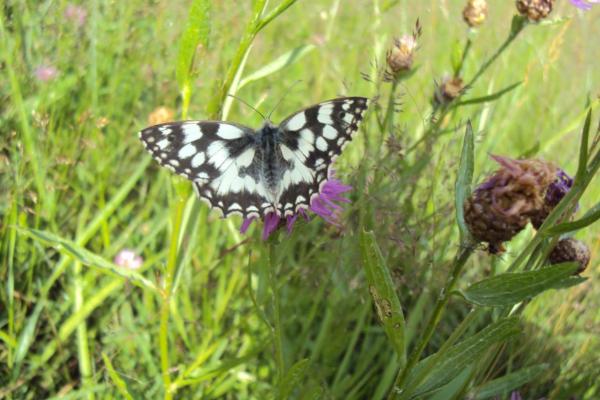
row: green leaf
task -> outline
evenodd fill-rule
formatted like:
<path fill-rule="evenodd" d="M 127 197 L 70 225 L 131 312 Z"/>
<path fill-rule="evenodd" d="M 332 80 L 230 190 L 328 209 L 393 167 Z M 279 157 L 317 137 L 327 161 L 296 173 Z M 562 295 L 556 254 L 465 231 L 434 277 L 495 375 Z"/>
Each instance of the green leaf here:
<path fill-rule="evenodd" d="M 306 370 L 310 363 L 309 359 L 302 359 L 294 364 L 287 372 L 285 376 L 280 384 L 278 399 L 287 399 L 292 398 L 292 393 L 293 389 L 297 387 L 305 376 Z"/>
<path fill-rule="evenodd" d="M 57 248 L 60 252 L 68 255 L 85 265 L 99 268 L 102 271 L 117 275 L 129 280 L 132 283 L 143 288 L 149 289 L 153 291 L 159 291 L 155 284 L 138 273 L 118 266 L 100 256 L 95 254 L 71 241 L 60 237 L 49 232 L 34 229 L 16 228 L 19 231 L 34 239 L 47 243 Z"/>
<path fill-rule="evenodd" d="M 405 332 L 405 321 L 400 301 L 397 295 L 385 260 L 377 243 L 373 232 L 369 232 L 363 231 L 360 236 L 360 247 L 362 260 L 371 295 L 374 301 L 378 315 L 384 327 L 386 333 L 398 355 L 400 360 L 405 360 L 406 355 Z"/>
<path fill-rule="evenodd" d="M 466 244 L 469 240 L 471 236 L 464 217 L 464 204 L 467 198 L 471 193 L 471 186 L 474 170 L 474 136 L 471 123 L 472 122 L 468 121 L 464 138 L 459 167 L 458 174 L 455 186 L 455 203 L 457 223 L 459 228 L 461 240 L 461 244 Z"/>
<path fill-rule="evenodd" d="M 589 141 L 589 137 L 591 125 L 592 113 L 591 108 L 587 113 L 582 134 L 580 145 L 579 159 L 578 168 L 575 179 L 575 184 L 578 184 L 584 180 L 587 171 L 589 152 L 588 145 Z"/>
<path fill-rule="evenodd" d="M 578 220 L 571 222 L 563 223 L 547 229 L 544 233 L 545 236 L 554 236 L 576 231 L 584 228 L 592 224 L 600 219 L 600 202 L 599 202 L 587 212 L 583 217 Z"/>
<path fill-rule="evenodd" d="M 454 105 L 456 107 L 466 105 L 472 105 L 484 103 L 493 101 L 498 99 L 507 93 L 518 87 L 523 82 L 517 82 L 497 92 L 490 95 L 480 97 L 466 100 L 458 102 Z"/>
<path fill-rule="evenodd" d="M 470 286 L 461 293 L 467 301 L 480 306 L 509 306 L 533 297 L 546 290 L 555 287 L 564 280 L 570 277 L 578 268 L 578 264 L 572 262 L 549 266 L 538 270 L 523 272 L 501 274 L 490 278 L 485 279 Z"/>
<path fill-rule="evenodd" d="M 191 92 L 192 70 L 195 56 L 199 43 L 206 48 L 209 43 L 209 36 L 211 27 L 210 16 L 211 4 L 210 0 L 195 0 L 192 4 L 190 8 L 185 30 L 183 32 L 179 44 L 179 48 L 177 60 L 176 74 L 177 80 L 183 100 L 183 104 L 184 114 L 186 114 Z"/>
<path fill-rule="evenodd" d="M 250 83 L 264 78 L 274 73 L 295 63 L 317 47 L 311 44 L 307 44 L 295 48 L 287 52 L 241 80 L 238 86 L 238 90 Z"/>
<path fill-rule="evenodd" d="M 548 364 L 540 364 L 522 369 L 486 383 L 473 390 L 473 393 L 467 398 L 472 398 L 476 400 L 482 400 L 500 396 L 520 387 L 535 379 L 548 369 Z"/>
<path fill-rule="evenodd" d="M 113 383 L 123 398 L 127 400 L 133 400 L 133 396 L 130 394 L 126 383 L 115 370 L 108 356 L 104 353 L 102 353 L 102 357 L 108 373 Z"/>
<path fill-rule="evenodd" d="M 492 345 L 503 342 L 516 335 L 520 332 L 519 320 L 515 317 L 502 319 L 488 326 L 479 332 L 449 349 L 442 354 L 437 353 L 424 359 L 418 363 L 411 373 L 405 386 L 412 387 L 416 384 L 414 378 L 422 375 L 423 371 L 427 371 L 425 380 L 415 390 L 412 395 L 416 397 L 433 391 L 449 383 L 466 369 L 473 365 Z"/>

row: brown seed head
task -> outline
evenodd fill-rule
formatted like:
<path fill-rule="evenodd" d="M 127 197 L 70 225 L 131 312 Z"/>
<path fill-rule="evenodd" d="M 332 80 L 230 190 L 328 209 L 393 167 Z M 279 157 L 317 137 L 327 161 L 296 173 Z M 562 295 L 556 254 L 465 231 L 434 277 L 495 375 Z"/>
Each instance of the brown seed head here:
<path fill-rule="evenodd" d="M 387 64 L 392 75 L 397 75 L 402 72 L 410 70 L 412 66 L 414 54 L 417 46 L 417 42 L 414 35 L 405 35 L 400 38 L 395 38 L 393 47 L 387 52 Z"/>
<path fill-rule="evenodd" d="M 584 242 L 571 238 L 567 238 L 559 241 L 550 254 L 549 258 L 551 264 L 557 264 L 565 262 L 578 262 L 580 266 L 576 273 L 579 274 L 583 272 L 589 264 L 591 256 L 590 255 L 590 251 L 588 247 Z"/>
<path fill-rule="evenodd" d="M 516 7 L 520 14 L 528 18 L 530 21 L 537 22 L 547 17 L 551 12 L 553 8 L 554 0 L 516 0 Z"/>
<path fill-rule="evenodd" d="M 442 82 L 437 88 L 435 92 L 435 98 L 437 102 L 441 104 L 445 104 L 449 103 L 456 98 L 461 94 L 464 88 L 464 83 L 461 77 L 444 77 Z"/>
<path fill-rule="evenodd" d="M 471 27 L 476 27 L 481 25 L 485 20 L 487 16 L 488 12 L 488 6 L 486 0 L 469 0 L 463 11 L 463 18 L 466 23 Z"/>

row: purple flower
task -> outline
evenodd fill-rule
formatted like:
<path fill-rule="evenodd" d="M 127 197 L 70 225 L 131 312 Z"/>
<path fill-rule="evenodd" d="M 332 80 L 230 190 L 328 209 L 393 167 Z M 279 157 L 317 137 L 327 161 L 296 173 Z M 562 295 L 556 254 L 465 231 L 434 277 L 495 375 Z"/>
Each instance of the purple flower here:
<path fill-rule="evenodd" d="M 65 10 L 64 14 L 65 18 L 69 20 L 75 24 L 78 28 L 82 27 L 85 23 L 87 18 L 87 11 L 84 7 L 72 4 L 68 4 Z"/>
<path fill-rule="evenodd" d="M 583 10 L 590 10 L 594 4 L 600 4 L 600 0 L 570 0 L 571 4 L 576 7 Z"/>
<path fill-rule="evenodd" d="M 139 269 L 143 263 L 143 258 L 137 254 L 134 250 L 128 249 L 123 249 L 116 255 L 113 261 L 117 266 L 133 270 Z"/>
<path fill-rule="evenodd" d="M 40 65 L 35 69 L 34 74 L 37 79 L 42 82 L 47 82 L 57 77 L 58 73 L 58 71 L 54 66 L 50 65 Z"/>
<path fill-rule="evenodd" d="M 522 398 L 519 391 L 514 391 L 511 393 L 510 400 L 522 400 Z"/>
<path fill-rule="evenodd" d="M 351 201 L 341 195 L 349 191 L 353 188 L 332 177 L 334 176 L 332 172 L 329 179 L 323 186 L 318 196 L 313 199 L 308 209 L 315 214 L 319 216 L 329 223 L 340 227 L 339 220 L 342 207 L 337 203 L 348 203 Z M 281 226 L 285 224 L 288 234 L 292 232 L 294 224 L 300 215 L 306 220 L 310 218 L 305 209 L 299 209 L 295 214 L 284 217 L 274 212 L 270 212 L 265 215 L 263 228 L 262 239 L 267 240 L 269 236 Z M 245 218 L 239 232 L 245 233 L 251 224 L 256 218 Z"/>
<path fill-rule="evenodd" d="M 558 204 L 571 188 L 574 182 L 573 178 L 570 177 L 566 172 L 559 168 L 557 171 L 555 180 L 548 187 L 546 191 L 545 199 L 545 203 L 551 206 L 555 206 Z"/>

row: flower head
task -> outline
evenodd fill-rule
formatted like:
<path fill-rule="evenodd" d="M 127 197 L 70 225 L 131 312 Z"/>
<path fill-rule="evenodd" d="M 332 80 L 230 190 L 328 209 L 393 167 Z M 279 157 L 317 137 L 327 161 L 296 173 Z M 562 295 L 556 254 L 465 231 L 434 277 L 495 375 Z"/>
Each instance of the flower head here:
<path fill-rule="evenodd" d="M 137 254 L 134 250 L 128 249 L 122 249 L 115 257 L 113 261 L 116 265 L 124 268 L 133 270 L 138 269 L 142 266 L 143 262 L 143 258 Z"/>
<path fill-rule="evenodd" d="M 537 229 L 542 225 L 547 216 L 551 213 L 554 208 L 570 190 L 574 182 L 573 178 L 569 176 L 566 172 L 559 168 L 556 169 L 555 178 L 548 186 L 545 193 L 543 206 L 531 215 L 531 221 L 534 227 Z"/>
<path fill-rule="evenodd" d="M 308 209 L 313 213 L 319 216 L 329 223 L 336 226 L 340 226 L 340 216 L 342 208 L 338 203 L 349 203 L 350 201 L 342 195 L 352 189 L 352 187 L 344 184 L 333 177 L 333 172 L 323 186 L 318 196 L 313 198 Z M 295 223 L 299 216 L 302 216 L 305 220 L 309 220 L 309 215 L 306 210 L 300 209 L 296 213 L 284 217 L 274 212 L 270 212 L 265 215 L 263 219 L 264 221 L 262 239 L 267 240 L 269 236 L 279 228 L 285 225 L 287 229 L 288 234 L 292 232 Z M 245 218 L 239 231 L 244 234 L 251 224 L 256 218 Z"/>
<path fill-rule="evenodd" d="M 466 23 L 471 27 L 476 27 L 481 25 L 485 20 L 487 16 L 488 12 L 488 6 L 486 0 L 469 0 L 467 4 L 463 10 L 463 18 Z"/>
<path fill-rule="evenodd" d="M 547 17 L 551 13 L 553 8 L 554 0 L 517 0 L 516 5 L 518 12 L 522 15 L 526 17 L 533 22 L 537 22 Z"/>
<path fill-rule="evenodd" d="M 464 89 L 464 83 L 461 77 L 455 77 L 445 76 L 442 80 L 441 84 L 436 87 L 434 100 L 439 104 L 447 104 L 449 103 L 460 95 L 461 95 Z"/>
<path fill-rule="evenodd" d="M 556 167 L 548 163 L 538 160 L 514 160 L 506 157 L 491 156 L 501 167 L 491 177 L 477 187 L 465 203 L 464 208 L 466 222 L 472 234 L 477 240 L 489 243 L 490 252 L 494 253 L 501 252 L 503 248 L 502 243 L 511 239 L 527 225 L 532 214 L 539 211 L 544 205 L 544 196 L 548 187 L 554 180 L 556 176 Z"/>
<path fill-rule="evenodd" d="M 42 82 L 47 82 L 54 79 L 58 76 L 58 70 L 54 66 L 45 64 L 39 66 L 35 69 L 34 74 L 37 79 Z"/>
<path fill-rule="evenodd" d="M 557 264 L 565 262 L 579 262 L 579 269 L 574 273 L 578 274 L 584 272 L 590 261 L 590 251 L 588 247 L 584 242 L 571 238 L 560 239 L 551 252 L 549 258 L 551 264 Z"/>
<path fill-rule="evenodd" d="M 586 11 L 591 9 L 594 4 L 600 4 L 600 0 L 570 0 L 570 3 L 574 6 L 578 8 Z"/>
<path fill-rule="evenodd" d="M 74 23 L 78 28 L 84 26 L 87 18 L 87 11 L 84 7 L 72 4 L 68 4 L 65 9 L 64 15 L 66 19 Z"/>

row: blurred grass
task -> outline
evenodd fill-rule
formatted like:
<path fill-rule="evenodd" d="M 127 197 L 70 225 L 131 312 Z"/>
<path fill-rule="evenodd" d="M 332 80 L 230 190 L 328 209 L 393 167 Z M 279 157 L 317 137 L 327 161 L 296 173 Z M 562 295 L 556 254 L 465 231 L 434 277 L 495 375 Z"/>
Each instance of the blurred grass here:
<path fill-rule="evenodd" d="M 402 84 L 402 112 L 395 116 L 400 152 L 391 152 L 383 163 L 364 149 L 383 147 L 371 122 L 335 165 L 340 177 L 355 187 L 344 234 L 313 220 L 276 244 L 270 271 L 258 231 L 247 240 L 235 233 L 239 221 L 220 221 L 202 205 L 191 249 L 170 308 L 170 372 L 182 398 L 266 398 L 275 392 L 300 398 L 384 398 L 400 364 L 375 316 L 361 267 L 355 227 L 358 210 L 373 207 L 378 242 L 385 254 L 406 315 L 408 347 L 413 345 L 447 273 L 448 262 L 460 242 L 452 226 L 452 195 L 462 136 L 452 130 L 428 148 L 403 153 L 423 135 L 435 81 L 451 71 L 451 49 L 469 35 L 460 17 L 462 1 L 400 2 L 383 13 L 383 4 L 362 0 L 300 1 L 257 36 L 245 69 L 245 77 L 291 50 L 308 45 L 317 46 L 297 62 L 241 88 L 238 95 L 266 112 L 287 95 L 273 116 L 274 122 L 306 105 L 343 94 L 373 96 L 377 86 L 361 79 L 360 72 L 371 73 L 376 51 L 379 64 L 391 38 L 411 31 L 417 17 L 424 27 L 417 58 L 418 72 Z M 48 230 L 110 260 L 125 246 L 144 255 L 143 276 L 161 285 L 172 231 L 169 215 L 179 195 L 171 183 L 179 180 L 151 163 L 135 135 L 156 107 L 181 108 L 176 77 L 178 44 L 190 2 L 138 1 L 104 3 L 94 0 L 83 4 L 88 16 L 81 27 L 64 16 L 68 1 L 5 1 L 2 6 L 0 72 L 0 204 L 2 248 L 0 327 L 0 398 L 113 397 L 126 387 L 134 398 L 154 398 L 163 394 L 158 345 L 160 298 L 122 279 L 75 263 L 72 259 L 17 232 L 12 227 Z M 486 96 L 519 81 L 524 83 L 494 103 L 464 107 L 444 123 L 449 130 L 471 118 L 477 138 L 475 168 L 476 178 L 494 169 L 488 153 L 516 156 L 527 153 L 553 161 L 574 175 L 585 104 L 599 95 L 600 71 L 597 65 L 600 8 L 581 15 L 563 1 L 553 15 L 574 17 L 561 23 L 528 27 L 466 97 Z M 531 398 L 597 397 L 599 364 L 598 275 L 599 229 L 594 225 L 577 235 L 592 247 L 592 264 L 585 274 L 591 279 L 573 289 L 543 294 L 526 308 L 527 330 L 488 374 L 493 376 L 545 361 L 550 369 L 523 390 Z M 208 117 L 206 107 L 235 52 L 252 9 L 250 2 L 213 2 L 210 44 L 197 60 L 188 116 L 199 119 Z M 465 64 L 463 75 L 470 78 L 506 37 L 514 11 L 512 2 L 491 1 L 489 19 L 473 39 L 472 51 Z M 467 266 L 463 285 L 508 266 L 532 232 L 524 232 L 513 242 L 507 255 L 493 262 L 484 254 Z M 469 310 L 454 299 L 431 345 L 438 347 Z M 283 366 L 293 387 L 278 387 L 272 328 L 279 307 Z M 229 119 L 258 127 L 261 118 L 238 102 L 233 102 Z M 597 178 L 580 203 L 585 211 L 600 198 Z M 36 79 L 36 67 L 55 66 L 58 75 L 47 83 Z M 367 165 L 371 168 L 364 187 L 358 169 Z M 374 171 L 385 173 L 385 179 L 372 181 Z M 276 287 L 278 304 L 274 304 L 270 288 Z"/>

